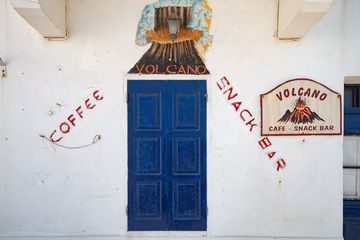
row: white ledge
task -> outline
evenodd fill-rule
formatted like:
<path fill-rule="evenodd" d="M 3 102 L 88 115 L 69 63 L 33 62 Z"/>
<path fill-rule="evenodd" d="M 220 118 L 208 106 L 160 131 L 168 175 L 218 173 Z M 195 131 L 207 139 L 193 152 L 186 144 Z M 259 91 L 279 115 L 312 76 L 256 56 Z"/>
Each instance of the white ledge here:
<path fill-rule="evenodd" d="M 66 23 L 66 0 L 10 0 L 14 8 L 18 13 L 22 17 L 42 35 L 46 38 L 53 39 L 62 39 L 66 38 L 67 34 Z"/>
<path fill-rule="evenodd" d="M 331 6 L 334 0 L 278 0 L 277 27 L 276 37 L 280 40 L 295 40 L 300 38 L 316 24 L 327 13 Z"/>

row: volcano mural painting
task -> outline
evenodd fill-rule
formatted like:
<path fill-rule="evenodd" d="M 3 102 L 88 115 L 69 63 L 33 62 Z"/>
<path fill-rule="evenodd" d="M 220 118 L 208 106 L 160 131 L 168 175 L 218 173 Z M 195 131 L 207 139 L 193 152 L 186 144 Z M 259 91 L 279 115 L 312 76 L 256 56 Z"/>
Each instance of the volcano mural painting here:
<path fill-rule="evenodd" d="M 325 122 L 316 112 L 312 112 L 310 108 L 306 106 L 306 104 L 305 100 L 301 99 L 301 97 L 300 96 L 298 100 L 296 100 L 295 106 L 292 112 L 288 109 L 283 116 L 277 121 L 280 122 L 286 123 L 290 121 L 292 123 L 297 124 L 301 123 L 303 124 L 312 123 L 316 121 L 317 120 Z"/>
<path fill-rule="evenodd" d="M 151 45 L 147 51 L 135 65 L 130 69 L 129 73 L 148 74 L 186 74 L 199 75 L 210 74 L 204 63 L 204 54 L 212 42 L 212 37 L 209 33 L 212 11 L 208 4 L 207 0 L 160 0 L 157 2 L 146 6 L 143 11 L 141 19 L 138 25 L 136 40 L 136 44 L 140 46 Z"/>
<path fill-rule="evenodd" d="M 313 80 L 304 78 L 290 80 L 280 85 L 268 92 L 260 96 L 261 110 L 261 135 L 266 136 L 312 135 L 342 135 L 341 95 L 327 87 Z"/>

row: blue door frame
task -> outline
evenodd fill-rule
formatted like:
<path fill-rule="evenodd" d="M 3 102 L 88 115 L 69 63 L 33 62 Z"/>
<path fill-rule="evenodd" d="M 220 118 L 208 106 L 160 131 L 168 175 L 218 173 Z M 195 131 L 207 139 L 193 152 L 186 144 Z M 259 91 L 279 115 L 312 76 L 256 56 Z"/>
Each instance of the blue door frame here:
<path fill-rule="evenodd" d="M 206 217 L 206 81 L 202 80 L 193 81 L 183 80 L 156 81 L 146 80 L 128 80 L 128 218 L 128 231 L 205 231 L 207 226 Z"/>

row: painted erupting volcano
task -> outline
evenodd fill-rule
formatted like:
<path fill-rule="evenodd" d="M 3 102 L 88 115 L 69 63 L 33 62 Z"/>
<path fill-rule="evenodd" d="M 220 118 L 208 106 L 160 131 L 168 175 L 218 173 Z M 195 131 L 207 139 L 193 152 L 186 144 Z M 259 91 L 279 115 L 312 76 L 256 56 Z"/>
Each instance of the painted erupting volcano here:
<path fill-rule="evenodd" d="M 286 123 L 290 121 L 291 122 L 295 124 L 303 123 L 302 124 L 312 123 L 317 120 L 325 122 L 316 112 L 312 112 L 310 108 L 306 106 L 306 102 L 300 98 L 296 100 L 296 104 L 294 109 L 291 113 L 288 109 L 285 113 L 278 121 L 278 122 L 282 122 Z"/>

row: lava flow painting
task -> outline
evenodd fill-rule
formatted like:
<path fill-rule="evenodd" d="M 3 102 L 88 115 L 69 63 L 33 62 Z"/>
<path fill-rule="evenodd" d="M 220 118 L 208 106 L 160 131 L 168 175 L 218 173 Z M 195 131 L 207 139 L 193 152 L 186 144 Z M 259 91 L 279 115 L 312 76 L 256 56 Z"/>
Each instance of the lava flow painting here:
<path fill-rule="evenodd" d="M 305 100 L 301 99 L 301 97 L 299 97 L 296 101 L 293 111 L 287 110 L 283 116 L 277 121 L 286 123 L 290 121 L 291 122 L 296 124 L 301 123 L 305 124 L 308 123 L 312 123 L 317 120 L 325 122 L 316 112 L 311 111 L 311 110 L 306 104 Z"/>

